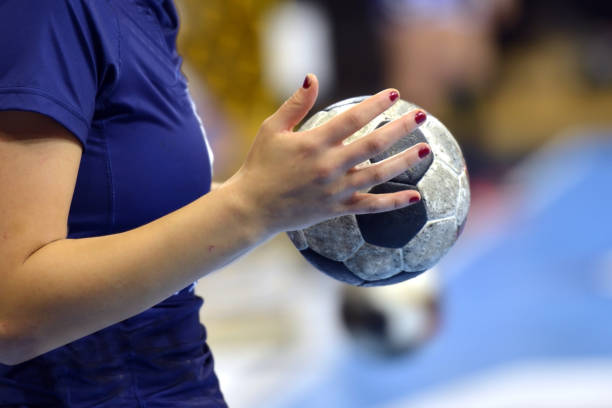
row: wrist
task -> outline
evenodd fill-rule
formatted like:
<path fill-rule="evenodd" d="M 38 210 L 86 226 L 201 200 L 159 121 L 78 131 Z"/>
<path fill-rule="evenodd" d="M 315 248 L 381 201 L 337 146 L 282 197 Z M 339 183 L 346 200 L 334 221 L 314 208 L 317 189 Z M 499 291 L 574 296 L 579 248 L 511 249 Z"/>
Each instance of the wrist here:
<path fill-rule="evenodd" d="M 234 218 L 250 237 L 257 242 L 265 240 L 271 237 L 282 230 L 282 229 L 275 225 L 275 218 L 271 211 L 269 211 L 249 182 L 244 176 L 239 173 L 234 176 L 218 188 L 216 191 L 225 195 L 223 199 L 226 204 L 229 211 L 229 215 Z"/>

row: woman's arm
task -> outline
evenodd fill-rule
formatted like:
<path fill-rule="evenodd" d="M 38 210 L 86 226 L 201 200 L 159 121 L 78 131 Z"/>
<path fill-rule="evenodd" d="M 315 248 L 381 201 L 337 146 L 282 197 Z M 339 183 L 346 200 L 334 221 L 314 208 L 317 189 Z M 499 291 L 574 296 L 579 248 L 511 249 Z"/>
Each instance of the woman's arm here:
<path fill-rule="evenodd" d="M 307 225 L 341 214 L 386 211 L 406 205 L 419 197 L 417 191 L 378 195 L 366 194 L 358 191 L 399 174 L 419 160 L 419 151 L 428 147 L 420 144 L 390 159 L 364 169 L 356 169 L 354 165 L 389 147 L 403 135 L 416 127 L 414 112 L 379 129 L 370 136 L 348 146 L 341 145 L 343 140 L 390 106 L 398 94 L 391 90 L 383 91 L 325 125 L 304 133 L 290 131 L 309 111 L 316 98 L 318 83 L 313 75 L 307 79 L 311 85 L 301 89 L 263 124 L 246 162 L 237 174 L 217 189 L 182 208 L 141 227 L 120 234 L 80 239 L 67 239 L 67 218 L 81 155 L 81 147 L 70 133 L 50 119 L 33 113 L 19 112 L 0 112 L 0 363 L 17 364 L 139 313 L 152 306 L 206 274 L 230 262 L 278 232 Z"/>

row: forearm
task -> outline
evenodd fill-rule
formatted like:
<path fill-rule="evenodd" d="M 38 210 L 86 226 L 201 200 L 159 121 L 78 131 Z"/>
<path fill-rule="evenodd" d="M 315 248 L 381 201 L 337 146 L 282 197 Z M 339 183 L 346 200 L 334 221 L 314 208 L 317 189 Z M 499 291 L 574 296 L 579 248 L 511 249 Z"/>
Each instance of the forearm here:
<path fill-rule="evenodd" d="M 221 188 L 164 217 L 136 229 L 118 234 L 91 238 L 58 240 L 42 247 L 6 277 L 1 290 L 0 309 L 5 320 L 17 333 L 27 333 L 27 338 L 21 338 L 21 344 L 28 345 L 24 358 L 30 358 L 84 336 L 143 311 L 208 273 L 225 265 L 272 235 L 259 222 L 259 218 L 249 203 L 237 195 L 234 183 L 228 183 Z"/>

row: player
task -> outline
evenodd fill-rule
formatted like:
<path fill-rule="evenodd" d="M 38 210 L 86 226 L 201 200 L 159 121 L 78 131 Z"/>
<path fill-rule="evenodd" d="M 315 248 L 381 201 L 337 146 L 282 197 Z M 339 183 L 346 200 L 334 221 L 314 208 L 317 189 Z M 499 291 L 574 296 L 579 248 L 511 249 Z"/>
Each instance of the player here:
<path fill-rule="evenodd" d="M 393 89 L 384 90 L 325 125 L 305 133 L 291 132 L 314 105 L 318 90 L 317 77 L 309 74 L 294 95 L 263 123 L 244 165 L 232 178 L 210 194 L 212 157 L 188 93 L 175 46 L 178 21 L 172 0 L 4 0 L 0 5 L 0 282 L 0 406 L 129 407 L 191 406 L 206 407 L 225 406 L 198 314 L 202 301 L 193 292 L 192 282 L 225 265 L 280 231 L 299 228 L 341 214 L 388 211 L 420 200 L 415 190 L 374 196 L 360 191 L 405 171 L 429 152 L 427 144 L 420 144 L 382 163 L 358 169 L 353 166 L 385 149 L 424 120 L 424 112 L 413 112 L 377 130 L 373 135 L 346 147 L 340 142 L 394 103 L 400 95 Z"/>

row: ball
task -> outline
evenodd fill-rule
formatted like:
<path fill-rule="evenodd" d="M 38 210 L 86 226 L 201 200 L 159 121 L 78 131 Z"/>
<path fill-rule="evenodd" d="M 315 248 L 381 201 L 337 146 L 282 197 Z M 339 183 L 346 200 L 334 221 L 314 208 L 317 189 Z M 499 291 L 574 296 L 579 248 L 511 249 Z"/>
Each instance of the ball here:
<path fill-rule="evenodd" d="M 430 145 L 432 153 L 413 167 L 389 181 L 372 187 L 369 192 L 375 194 L 387 193 L 405 190 L 418 190 L 423 200 L 407 207 L 383 213 L 341 216 L 322 222 L 301 230 L 288 232 L 289 237 L 300 252 L 312 265 L 329 276 L 349 284 L 359 286 L 377 286 L 397 283 L 414 277 L 435 265 L 456 241 L 466 222 L 470 201 L 470 192 L 466 165 L 459 145 L 445 126 L 429 113 L 426 122 L 411 133 L 404 136 L 388 150 L 371 158 L 362 165 L 380 162 L 422 141 Z M 369 134 L 376 129 L 420 107 L 400 99 L 391 107 L 343 142 L 347 145 Z M 315 114 L 302 125 L 298 130 L 308 130 L 319 126 L 367 98 L 363 96 L 345 100 L 330 106 Z"/>

